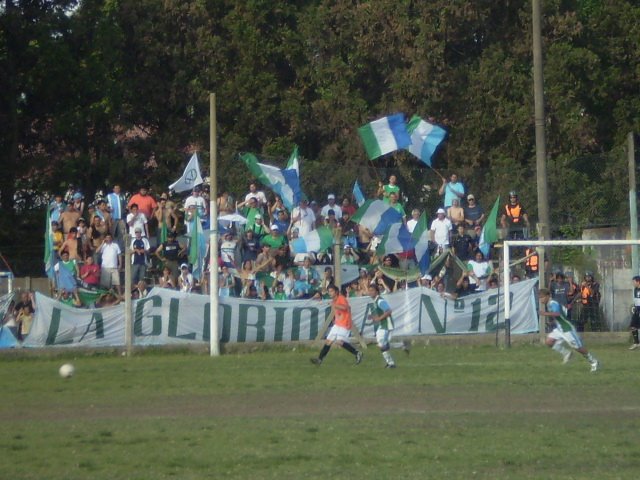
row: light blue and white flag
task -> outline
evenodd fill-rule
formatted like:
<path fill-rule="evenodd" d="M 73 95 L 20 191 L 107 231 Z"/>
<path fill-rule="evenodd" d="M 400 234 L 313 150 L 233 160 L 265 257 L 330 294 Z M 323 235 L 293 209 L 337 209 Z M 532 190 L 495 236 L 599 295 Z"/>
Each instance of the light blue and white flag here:
<path fill-rule="evenodd" d="M 257 157 L 253 154 L 247 153 L 240 156 L 250 170 L 258 179 L 263 184 L 277 193 L 281 197 L 286 208 L 291 211 L 300 202 L 301 194 L 299 176 L 298 171 L 294 168 L 289 168 L 282 170 L 274 166 L 258 162 Z"/>
<path fill-rule="evenodd" d="M 295 170 L 299 176 L 300 169 L 299 168 L 299 161 L 298 146 L 296 145 L 289 158 L 288 161 L 286 168 L 288 170 Z"/>
<path fill-rule="evenodd" d="M 178 193 L 191 190 L 196 186 L 202 184 L 203 180 L 200 171 L 197 153 L 194 153 L 192 156 L 185 169 L 182 176 L 175 182 L 168 187 Z"/>
<path fill-rule="evenodd" d="M 333 242 L 333 235 L 330 228 L 322 226 L 309 232 L 302 237 L 298 238 L 292 240 L 291 245 L 294 253 L 323 252 L 332 246 Z"/>
<path fill-rule="evenodd" d="M 402 222 L 402 214 L 388 204 L 381 200 L 367 200 L 356 212 L 351 220 L 366 228 L 375 235 L 383 235 L 393 223 Z"/>
<path fill-rule="evenodd" d="M 427 122 L 415 114 L 407 125 L 407 129 L 410 134 L 411 144 L 407 148 L 408 151 L 417 157 L 428 166 L 432 168 L 432 158 L 437 148 L 442 142 L 446 136 L 446 131 L 440 127 Z"/>
<path fill-rule="evenodd" d="M 372 160 L 381 156 L 409 146 L 411 143 L 411 139 L 407 129 L 404 114 L 399 113 L 378 119 L 359 128 L 358 130 L 368 156 Z"/>
<path fill-rule="evenodd" d="M 364 204 L 366 200 L 364 195 L 358 182 L 357 179 L 356 180 L 353 187 L 353 192 L 352 192 L 357 205 L 360 207 Z"/>
<path fill-rule="evenodd" d="M 413 237 L 415 244 L 415 255 L 420 269 L 421 275 L 425 275 L 429 270 L 431 261 L 429 249 L 429 227 L 426 212 L 423 212 L 416 225 L 413 232 Z"/>
<path fill-rule="evenodd" d="M 415 245 L 411 234 L 404 223 L 401 222 L 392 224 L 385 234 L 381 242 L 376 251 L 377 255 L 380 256 L 391 254 L 408 252 L 414 249 Z"/>
<path fill-rule="evenodd" d="M 193 278 L 199 281 L 202 278 L 205 265 L 204 266 L 204 261 L 207 251 L 207 243 L 197 209 L 191 221 L 190 230 L 189 250 L 188 255 L 189 262 L 192 264 L 192 272 Z M 214 264 L 217 266 L 217 257 Z"/>

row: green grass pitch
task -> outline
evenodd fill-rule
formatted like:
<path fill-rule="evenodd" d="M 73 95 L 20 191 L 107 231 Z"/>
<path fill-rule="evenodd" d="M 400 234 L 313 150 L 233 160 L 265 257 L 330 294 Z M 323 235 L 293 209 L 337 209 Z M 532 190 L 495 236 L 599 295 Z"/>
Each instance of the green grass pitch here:
<path fill-rule="evenodd" d="M 65 352 L 62 356 L 41 358 L 7 355 L 0 357 L 0 477 L 10 479 L 332 479 L 337 478 L 398 479 L 617 479 L 636 478 L 640 469 L 640 384 L 638 372 L 640 352 L 629 352 L 624 344 L 604 344 L 592 348 L 604 369 L 590 374 L 588 363 L 577 354 L 567 366 L 555 352 L 538 345 L 517 345 L 507 351 L 488 346 L 415 346 L 409 356 L 393 350 L 399 368 L 386 370 L 379 351 L 370 345 L 360 366 L 354 366 L 351 354 L 335 348 L 319 368 L 308 361 L 318 350 L 284 348 L 212 358 L 205 354 L 147 352 L 127 359 L 116 355 Z M 69 361 L 76 366 L 75 376 L 67 380 L 58 376 L 59 365 Z"/>

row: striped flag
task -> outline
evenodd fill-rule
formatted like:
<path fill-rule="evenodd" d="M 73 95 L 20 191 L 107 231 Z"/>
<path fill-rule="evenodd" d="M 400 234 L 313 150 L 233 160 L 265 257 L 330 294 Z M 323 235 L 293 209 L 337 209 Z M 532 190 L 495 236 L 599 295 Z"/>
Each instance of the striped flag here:
<path fill-rule="evenodd" d="M 188 257 L 189 261 L 192 265 L 192 274 L 194 278 L 199 281 L 202 277 L 203 273 L 204 261 L 207 249 L 207 243 L 197 209 L 195 209 L 195 214 L 191 221 L 190 232 L 189 250 Z M 217 258 L 215 264 L 217 264 Z"/>
<path fill-rule="evenodd" d="M 258 162 L 257 157 L 251 153 L 241 154 L 241 157 L 251 172 L 262 184 L 276 192 L 281 197 L 286 208 L 291 211 L 299 202 L 301 197 L 300 185 L 298 171 L 294 168 L 289 168 L 282 170 L 274 166 Z"/>
<path fill-rule="evenodd" d="M 55 260 L 55 254 L 53 236 L 51 229 L 51 223 L 50 210 L 51 209 L 47 208 L 44 244 L 44 261 L 46 274 L 49 279 L 53 279 L 55 276 L 54 266 Z"/>
<path fill-rule="evenodd" d="M 292 240 L 291 245 L 292 248 L 295 253 L 322 252 L 331 247 L 333 243 L 333 234 L 330 228 L 322 226 L 306 234 L 302 237 Z"/>
<path fill-rule="evenodd" d="M 409 252 L 414 249 L 415 244 L 411 234 L 404 223 L 395 223 L 389 227 L 375 253 L 379 256 L 390 254 Z"/>
<path fill-rule="evenodd" d="M 356 180 L 353 187 L 353 196 L 358 206 L 359 207 L 360 207 L 364 204 L 366 200 L 364 195 L 358 182 L 357 179 Z"/>
<path fill-rule="evenodd" d="M 407 125 L 407 129 L 410 134 L 411 145 L 406 149 L 411 153 L 417 157 L 428 166 L 432 168 L 432 158 L 437 148 L 443 141 L 446 136 L 447 132 L 440 127 L 427 122 L 415 114 Z"/>
<path fill-rule="evenodd" d="M 405 121 L 404 114 L 399 113 L 378 119 L 359 128 L 358 130 L 368 156 L 372 160 L 386 154 L 406 147 L 411 144 L 411 139 L 409 135 Z"/>
<path fill-rule="evenodd" d="M 497 227 L 497 216 L 499 208 L 500 197 L 498 196 L 484 225 L 480 237 L 478 247 L 485 257 L 489 256 L 491 245 L 498 240 Z"/>
<path fill-rule="evenodd" d="M 288 170 L 295 170 L 299 177 L 299 163 L 298 146 L 296 145 L 293 150 L 288 160 L 288 162 L 286 168 Z"/>
<path fill-rule="evenodd" d="M 353 216 L 352 220 L 371 231 L 375 235 L 383 235 L 393 223 L 402 222 L 402 214 L 388 204 L 381 200 L 368 200 L 359 208 Z"/>
<path fill-rule="evenodd" d="M 429 271 L 431 260 L 429 250 L 429 227 L 426 212 L 423 212 L 416 225 L 413 232 L 413 239 L 415 243 L 415 255 L 420 269 L 421 275 L 425 275 Z"/>

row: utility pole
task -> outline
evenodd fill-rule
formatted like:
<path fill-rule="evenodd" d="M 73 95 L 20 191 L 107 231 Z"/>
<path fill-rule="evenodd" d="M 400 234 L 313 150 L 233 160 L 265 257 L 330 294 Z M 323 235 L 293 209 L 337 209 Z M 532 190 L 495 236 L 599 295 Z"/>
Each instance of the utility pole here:
<path fill-rule="evenodd" d="M 540 240 L 546 240 L 550 238 L 547 180 L 546 159 L 546 148 L 544 94 L 542 35 L 542 12 L 541 0 L 532 0 L 532 37 L 534 92 L 534 110 L 537 182 L 538 210 L 538 235 Z M 539 250 L 539 288 L 546 287 L 545 249 L 543 245 Z M 541 341 L 544 335 L 542 316 L 539 322 Z"/>
<path fill-rule="evenodd" d="M 630 234 L 632 240 L 638 240 L 638 219 L 637 204 L 636 181 L 636 171 L 635 152 L 634 135 L 632 131 L 628 135 L 628 146 L 627 150 L 628 158 L 629 184 L 630 223 Z M 632 245 L 632 275 L 639 275 L 638 254 L 638 245 Z"/>

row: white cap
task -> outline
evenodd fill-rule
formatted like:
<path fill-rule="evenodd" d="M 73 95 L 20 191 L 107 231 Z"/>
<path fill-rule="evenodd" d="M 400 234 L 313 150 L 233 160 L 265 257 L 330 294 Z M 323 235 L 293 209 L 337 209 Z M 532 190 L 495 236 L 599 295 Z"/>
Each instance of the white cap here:
<path fill-rule="evenodd" d="M 279 230 L 279 226 L 276 224 L 272 224 L 270 227 L 271 230 Z"/>
<path fill-rule="evenodd" d="M 429 281 L 433 280 L 432 276 L 429 274 L 427 274 L 421 277 L 421 279 L 425 280 L 429 280 Z"/>
<path fill-rule="evenodd" d="M 329 194 L 327 198 L 330 199 L 335 199 L 335 195 L 333 194 Z"/>
<path fill-rule="evenodd" d="M 187 269 L 189 268 L 187 264 L 186 263 L 182 263 L 184 264 L 181 264 L 180 269 L 187 268 Z"/>
<path fill-rule="evenodd" d="M 446 214 L 446 212 L 443 208 L 439 208 L 437 211 L 437 214 Z"/>
<path fill-rule="evenodd" d="M 256 214 L 254 217 L 254 219 L 262 219 L 262 215 L 260 214 Z"/>

